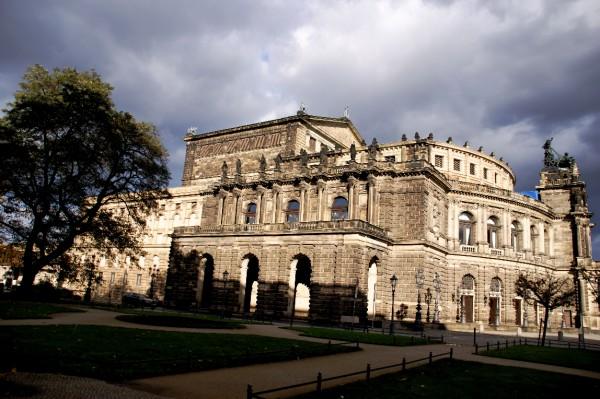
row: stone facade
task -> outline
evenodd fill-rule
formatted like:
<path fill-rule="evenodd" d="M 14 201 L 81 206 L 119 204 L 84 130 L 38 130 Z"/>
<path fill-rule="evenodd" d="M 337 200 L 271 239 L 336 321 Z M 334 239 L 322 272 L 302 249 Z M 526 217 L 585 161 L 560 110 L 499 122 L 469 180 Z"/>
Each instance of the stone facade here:
<path fill-rule="evenodd" d="M 353 314 L 364 320 L 389 320 L 392 306 L 391 276 L 398 277 L 393 303 L 398 316 L 415 319 L 418 297 L 423 308 L 422 318 L 443 322 L 496 327 L 537 326 L 542 309 L 514 295 L 514 282 L 520 272 L 568 274 L 591 263 L 590 215 L 586 204 L 585 185 L 573 160 L 547 165 L 541 170 L 538 200 L 514 192 L 515 175 L 506 162 L 478 149 L 434 140 L 433 136 L 405 138 L 396 143 L 367 145 L 349 119 L 318 117 L 300 112 L 295 116 L 203 134 L 190 133 L 184 138 L 187 146 L 182 187 L 171 189 L 172 198 L 162 202 L 156 214 L 150 216 L 145 237 L 145 255 L 133 265 L 129 259 L 101 259 L 104 283 L 96 289 L 96 299 L 118 300 L 124 290 L 150 292 L 171 306 L 247 313 L 269 318 L 306 317 L 313 321 L 334 322 Z M 598 307 L 583 284 L 581 292 L 585 326 L 600 329 Z M 555 310 L 551 326 L 574 326 L 575 307 Z"/>

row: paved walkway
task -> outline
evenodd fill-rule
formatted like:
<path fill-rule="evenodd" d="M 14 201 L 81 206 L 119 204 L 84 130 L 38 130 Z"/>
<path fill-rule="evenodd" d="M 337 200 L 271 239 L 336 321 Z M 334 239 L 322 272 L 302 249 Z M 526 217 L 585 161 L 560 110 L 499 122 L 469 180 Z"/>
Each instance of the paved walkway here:
<path fill-rule="evenodd" d="M 189 398 L 244 398 L 247 384 L 251 384 L 255 391 L 304 382 L 316 379 L 317 373 L 321 372 L 324 378 L 366 369 L 367 362 L 373 368 L 401 362 L 404 356 L 408 361 L 428 356 L 430 351 L 434 354 L 446 353 L 452 348 L 457 359 L 510 366 L 529 368 L 600 379 L 600 373 L 548 365 L 472 355 L 473 336 L 469 333 L 432 331 L 431 335 L 438 336 L 443 333 L 450 344 L 403 347 L 395 347 L 361 344 L 362 351 L 357 352 L 275 363 L 263 364 L 134 380 L 128 383 L 126 387 L 112 385 L 116 396 L 110 397 L 134 398 L 136 393 L 129 388 L 147 392 L 150 396 L 138 391 L 140 398 L 151 397 Z M 248 325 L 246 329 L 234 330 L 173 328 L 154 326 L 143 326 L 115 320 L 116 312 L 86 308 L 86 313 L 66 313 L 54 315 L 52 319 L 22 320 L 1 320 L 0 325 L 31 325 L 88 324 L 133 328 L 203 333 L 212 332 L 240 334 L 250 334 L 316 341 L 325 341 L 318 339 L 299 336 L 297 332 L 279 328 L 278 325 Z M 107 397 L 100 393 L 96 395 L 94 380 L 72 377 L 56 376 L 57 380 L 64 378 L 84 381 L 89 380 L 90 389 L 80 396 L 67 396 L 71 398 L 82 398 Z M 303 392 L 314 390 L 314 385 L 269 395 L 270 398 L 291 396 Z M 509 334 L 494 332 L 494 335 L 478 334 L 478 342 L 494 342 L 499 339 L 506 339 Z M 364 379 L 364 375 L 323 383 L 324 387 Z M 37 378 L 28 374 L 18 373 L 26 381 Z M 48 390 L 48 395 L 35 397 L 55 398 Z M 399 369 L 393 368 L 385 372 L 393 372 Z M 523 334 L 533 338 L 536 334 Z M 122 389 L 122 397 L 117 393 Z"/>

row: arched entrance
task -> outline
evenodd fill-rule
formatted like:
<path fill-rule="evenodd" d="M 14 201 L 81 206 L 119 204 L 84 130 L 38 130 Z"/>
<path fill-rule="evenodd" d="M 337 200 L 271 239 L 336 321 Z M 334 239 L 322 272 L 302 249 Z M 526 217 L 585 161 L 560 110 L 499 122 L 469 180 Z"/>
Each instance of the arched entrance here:
<path fill-rule="evenodd" d="M 292 319 L 297 316 L 302 317 L 308 317 L 310 312 L 310 297 L 311 277 L 312 271 L 310 259 L 301 253 L 293 258 L 290 267 L 289 291 L 288 314 Z"/>
<path fill-rule="evenodd" d="M 242 260 L 240 275 L 240 288 L 239 303 L 241 311 L 246 314 L 256 311 L 258 292 L 259 264 L 258 258 L 252 254 L 247 254 Z"/>
<path fill-rule="evenodd" d="M 489 296 L 489 324 L 496 326 L 500 324 L 501 296 L 501 280 L 496 277 L 491 280 Z"/>
<path fill-rule="evenodd" d="M 367 312 L 368 316 L 372 321 L 375 317 L 376 313 L 376 299 L 377 277 L 377 265 L 378 259 L 375 257 L 371 260 L 368 272 L 367 287 Z"/>
<path fill-rule="evenodd" d="M 212 256 L 208 254 L 204 254 L 200 260 L 199 264 L 197 285 L 196 300 L 199 306 L 199 307 L 206 308 L 210 307 L 211 303 L 214 268 L 214 261 Z"/>

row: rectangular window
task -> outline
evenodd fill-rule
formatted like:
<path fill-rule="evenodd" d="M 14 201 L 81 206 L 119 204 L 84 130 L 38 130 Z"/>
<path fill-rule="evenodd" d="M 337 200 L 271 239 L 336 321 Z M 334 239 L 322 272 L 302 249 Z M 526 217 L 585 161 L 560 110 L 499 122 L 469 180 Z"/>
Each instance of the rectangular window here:
<path fill-rule="evenodd" d="M 454 159 L 453 164 L 455 172 L 456 171 L 460 171 L 461 169 L 461 160 L 459 159 Z"/>
<path fill-rule="evenodd" d="M 488 179 L 488 170 L 487 168 L 483 168 L 483 177 L 484 179 Z"/>
<path fill-rule="evenodd" d="M 111 272 L 110 279 L 110 284 L 113 284 L 115 280 L 115 272 Z"/>
<path fill-rule="evenodd" d="M 390 162 L 394 163 L 396 160 L 395 156 L 393 155 L 389 156 L 385 156 L 385 160 L 386 162 Z"/>
<path fill-rule="evenodd" d="M 475 175 L 476 173 L 476 165 L 472 163 L 470 163 L 470 165 L 469 170 L 471 175 Z"/>
<path fill-rule="evenodd" d="M 496 172 L 494 175 L 494 183 L 498 183 L 498 175 Z"/>
<path fill-rule="evenodd" d="M 103 272 L 98 272 L 98 277 L 101 284 L 103 277 Z"/>
<path fill-rule="evenodd" d="M 435 166 L 440 168 L 443 167 L 443 156 L 439 155 L 435 155 L 434 162 L 435 162 Z"/>
<path fill-rule="evenodd" d="M 142 274 L 137 274 L 136 280 L 136 284 L 137 286 L 141 286 L 142 278 Z"/>
<path fill-rule="evenodd" d="M 314 152 L 316 151 L 316 139 L 312 137 L 309 137 L 309 151 Z"/>

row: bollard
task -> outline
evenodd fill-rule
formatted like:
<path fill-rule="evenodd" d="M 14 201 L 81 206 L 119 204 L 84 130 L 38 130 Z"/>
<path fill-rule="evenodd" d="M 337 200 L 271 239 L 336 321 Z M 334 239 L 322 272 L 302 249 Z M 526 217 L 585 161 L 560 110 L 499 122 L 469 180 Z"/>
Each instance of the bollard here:
<path fill-rule="evenodd" d="M 403 357 L 402 362 L 402 370 L 405 371 L 406 369 L 406 361 L 405 357 Z"/>
<path fill-rule="evenodd" d="M 320 393 L 322 388 L 322 374 L 323 373 L 319 372 L 317 378 L 317 387 L 316 391 Z"/>
<path fill-rule="evenodd" d="M 453 358 L 453 348 L 450 348 L 450 352 L 449 357 L 451 361 Z"/>
<path fill-rule="evenodd" d="M 252 385 L 248 384 L 247 387 L 247 399 L 253 399 L 253 390 Z"/>
<path fill-rule="evenodd" d="M 433 360 L 432 361 L 433 357 L 432 352 L 429 352 L 429 365 L 431 365 Z"/>
<path fill-rule="evenodd" d="M 371 371 L 371 367 L 369 363 L 367 364 L 366 375 L 366 381 L 369 382 L 370 378 Z"/>

